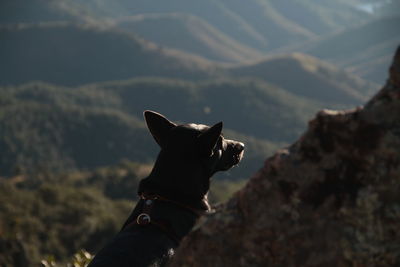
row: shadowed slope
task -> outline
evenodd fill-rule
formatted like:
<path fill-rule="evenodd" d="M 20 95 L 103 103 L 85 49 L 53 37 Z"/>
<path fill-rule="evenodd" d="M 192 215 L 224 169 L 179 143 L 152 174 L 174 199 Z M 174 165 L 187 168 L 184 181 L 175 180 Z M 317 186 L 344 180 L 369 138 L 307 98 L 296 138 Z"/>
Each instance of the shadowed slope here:
<path fill-rule="evenodd" d="M 46 23 L 44 24 L 32 24 L 4 27 L 0 28 L 0 59 L 1 84 L 16 84 L 34 80 L 38 80 L 65 85 L 75 85 L 94 82 L 125 79 L 137 76 L 158 76 L 181 77 L 192 79 L 208 77 L 214 70 L 214 66 L 205 60 L 183 53 L 161 49 L 153 44 L 140 39 L 131 34 L 113 29 L 99 27 L 87 25 L 79 25 L 68 23 Z"/>

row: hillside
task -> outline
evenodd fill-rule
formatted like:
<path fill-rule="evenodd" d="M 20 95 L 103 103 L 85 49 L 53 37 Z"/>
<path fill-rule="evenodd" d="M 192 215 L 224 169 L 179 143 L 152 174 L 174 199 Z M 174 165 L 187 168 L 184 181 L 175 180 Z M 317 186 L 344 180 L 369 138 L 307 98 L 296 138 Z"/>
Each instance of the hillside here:
<path fill-rule="evenodd" d="M 41 83 L 31 83 L 19 86 L 0 87 L 2 109 L 0 113 L 0 125 L 3 130 L 0 143 L 3 152 L 0 159 L 2 168 L 1 172 L 6 175 L 21 171 L 42 169 L 59 170 L 71 168 L 92 168 L 116 163 L 123 159 L 144 162 L 154 160 L 157 148 L 144 127 L 142 116 L 143 110 L 152 109 L 163 113 L 173 120 L 211 124 L 221 120 L 232 137 L 236 136 L 244 141 L 249 149 L 241 168 L 232 172 L 233 177 L 243 177 L 256 169 L 262 158 L 274 151 L 278 146 L 296 139 L 306 125 L 308 117 L 320 108 L 351 107 L 362 104 L 365 96 L 372 88 L 369 84 L 314 58 L 299 54 L 289 56 L 275 57 L 258 64 L 220 70 L 224 75 L 217 79 L 194 81 L 166 78 L 137 78 L 129 80 L 95 83 L 76 88 L 63 87 Z"/>
<path fill-rule="evenodd" d="M 396 1 L 390 1 L 390 2 L 385 5 L 384 5 L 378 10 L 380 15 L 383 16 L 399 16 L 400 14 L 400 2 Z"/>
<path fill-rule="evenodd" d="M 0 88 L 1 103 L 0 120 L 1 135 L 0 140 L 1 153 L 0 158 L 0 175 L 9 175 L 15 173 L 34 173 L 41 170 L 54 171 L 63 171 L 75 168 L 91 168 L 114 164 L 125 158 L 133 158 L 144 163 L 151 159 L 151 155 L 156 153 L 156 148 L 149 137 L 146 129 L 141 121 L 114 108 L 115 97 L 97 92 L 74 91 L 67 88 L 61 88 L 45 84 L 32 83 L 19 87 Z"/>
<path fill-rule="evenodd" d="M 357 24 L 372 19 L 371 14 L 367 14 L 356 9 L 355 7 L 358 3 L 358 1 L 349 0 L 345 1 L 337 0 L 301 0 L 303 1 L 288 0 L 272 1 L 263 1 L 268 2 L 270 6 L 275 12 L 280 14 L 287 19 L 295 23 L 301 27 L 311 32 L 320 36 L 332 32 L 334 32 L 340 29 L 347 28 L 351 25 Z"/>
<path fill-rule="evenodd" d="M 254 60 L 262 56 L 262 53 L 239 43 L 215 28 L 205 21 L 195 16 L 183 14 L 174 14 L 158 14 L 138 15 L 119 19 L 115 21 L 115 26 L 138 35 L 148 40 L 164 47 L 168 47 L 194 54 L 199 55 L 211 60 L 226 62 L 244 62 Z"/>
<path fill-rule="evenodd" d="M 258 63 L 254 64 L 244 65 L 232 68 L 228 72 L 235 76 L 255 77 L 269 82 L 275 84 L 293 94 L 329 104 L 343 104 L 358 105 L 364 102 L 366 98 L 376 92 L 377 88 L 375 84 L 365 81 L 355 76 L 332 65 L 310 56 L 298 53 L 270 57 Z"/>
<path fill-rule="evenodd" d="M 189 53 L 213 60 L 227 62 L 248 62 L 252 60 L 262 58 L 260 51 L 266 52 L 306 42 L 306 46 L 298 49 L 286 49 L 287 52 L 297 51 L 309 53 L 334 62 L 340 60 L 341 55 L 333 54 L 336 49 L 322 49 L 321 53 L 311 51 L 313 46 L 308 43 L 313 40 L 325 40 L 320 36 L 332 36 L 332 33 L 372 19 L 371 15 L 356 10 L 354 1 L 326 1 L 306 0 L 302 1 L 288 0 L 281 1 L 251 0 L 244 5 L 241 1 L 191 1 L 173 0 L 166 3 L 162 1 L 146 1 L 62 0 L 58 1 L 42 0 L 33 0 L 26 4 L 21 0 L 1 2 L 0 37 L 3 41 L 0 45 L 0 56 L 5 59 L 0 62 L 1 84 L 13 84 L 39 80 L 66 85 L 72 85 L 109 80 L 117 80 L 140 76 L 157 76 L 187 78 L 206 78 L 216 70 L 210 63 Z M 382 75 L 379 72 L 379 64 L 386 61 L 395 40 L 388 40 L 367 49 L 359 49 L 344 59 L 352 62 L 339 62 L 338 65 L 377 82 Z M 353 34 L 348 34 L 341 39 L 339 47 L 351 40 Z M 3 26 L 8 23 L 25 23 L 18 26 Z M 138 38 L 139 36 L 152 41 L 155 45 Z M 29 43 L 30 47 L 26 49 L 22 44 Z M 369 31 L 363 31 L 363 35 L 369 35 Z"/>
<path fill-rule="evenodd" d="M 100 168 L 90 171 L 69 172 L 57 175 L 46 173 L 37 173 L 33 175 L 21 175 L 0 180 L 0 224 L 2 232 L 0 236 L 0 266 L 24 267 L 31 266 L 39 266 L 39 262 L 44 259 L 51 262 L 57 261 L 62 266 L 67 266 L 65 261 L 71 258 L 73 254 L 84 248 L 92 253 L 96 252 L 108 242 L 120 228 L 128 216 L 138 198 L 136 193 L 138 188 L 139 180 L 146 176 L 150 170 L 150 166 L 128 161 L 124 161 L 116 165 Z M 220 202 L 228 199 L 231 194 L 243 185 L 243 181 L 212 180 L 212 188 L 209 195 L 210 203 Z"/>
<path fill-rule="evenodd" d="M 304 1 L 288 0 L 283 1 L 249 0 L 244 6 L 242 1 L 236 0 L 212 1 L 214 0 L 194 1 L 182 0 L 158 1 L 118 0 L 114 1 L 96 0 L 83 1 L 79 0 L 68 0 L 69 2 L 80 5 L 97 13 L 96 19 L 100 19 L 105 17 L 114 18 L 142 14 L 181 13 L 196 16 L 207 22 L 226 35 L 237 41 L 253 48 L 267 50 L 309 39 L 321 34 L 334 31 L 352 24 L 356 24 L 371 19 L 369 15 L 354 9 L 354 1 L 326 1 L 308 0 Z"/>
<path fill-rule="evenodd" d="M 0 24 L 23 23 L 34 23 L 50 21 L 69 20 L 74 20 L 78 18 L 73 15 L 62 10 L 56 1 L 42 0 L 31 0 L 27 1 L 23 0 L 2 0 L 0 3 Z"/>
<path fill-rule="evenodd" d="M 264 53 L 314 40 L 318 37 L 330 35 L 334 33 L 372 20 L 375 16 L 361 11 L 356 8 L 357 0 L 346 1 L 338 0 L 333 1 L 307 0 L 302 1 L 290 0 L 275 1 L 261 0 L 248 0 L 244 6 L 241 0 L 215 1 L 211 0 L 195 1 L 172 0 L 167 3 L 163 1 L 134 1 L 118 0 L 114 1 L 96 0 L 61 0 L 57 1 L 43 0 L 33 0 L 26 3 L 20 0 L 4 0 L 0 5 L 0 23 L 34 23 L 54 21 L 68 21 L 72 23 L 89 23 L 93 25 L 115 25 L 122 30 L 137 33 L 143 37 L 161 46 L 173 48 L 195 54 L 199 56 L 213 60 L 220 60 L 224 62 L 245 62 L 260 57 L 260 50 Z M 362 77 L 374 76 L 373 80 L 378 81 L 382 74 L 370 73 L 378 69 L 377 62 L 386 62 L 387 59 L 372 57 L 368 61 L 356 62 L 350 66 L 355 73 L 365 75 Z M 80 46 L 84 39 L 74 41 L 73 45 L 65 41 L 72 49 L 80 50 L 74 46 Z M 374 51 L 367 51 L 363 57 L 376 54 L 375 50 L 381 49 L 375 46 Z M 125 51 L 127 47 L 118 47 L 118 51 Z M 351 39 L 351 35 L 342 43 L 346 43 Z M 74 39 L 72 35 L 67 35 L 69 39 Z M 117 40 L 121 37 L 109 37 Z M 97 43 L 105 41 L 100 38 Z M 385 44 L 391 48 L 393 44 Z M 325 57 L 329 58 L 329 50 Z M 115 42 L 111 47 L 117 46 Z M 126 19 L 131 16 L 135 18 Z"/>
<path fill-rule="evenodd" d="M 281 88 L 269 84 L 261 80 L 253 79 L 237 79 L 229 77 L 213 80 L 194 82 L 166 79 L 138 79 L 93 85 L 109 92 L 113 92 L 121 97 L 122 104 L 132 115 L 140 114 L 145 109 L 158 110 L 173 120 L 186 121 L 200 121 L 207 124 L 211 124 L 222 119 L 226 128 L 245 134 L 273 141 L 285 142 L 294 138 L 305 126 L 308 116 L 320 107 L 320 103 L 311 101 L 294 95 Z M 261 121 L 259 114 L 264 114 Z"/>
<path fill-rule="evenodd" d="M 228 115 L 215 109 L 218 118 L 211 118 L 203 112 L 205 106 L 203 100 L 217 86 L 222 90 L 236 90 L 233 85 L 225 86 L 219 82 L 211 82 L 206 86 L 201 87 L 193 83 L 172 80 L 160 82 L 140 79 L 127 82 L 124 86 L 119 83 L 110 83 L 106 86 L 93 85 L 81 88 L 67 88 L 41 83 L 31 83 L 16 87 L 0 87 L 1 110 L 0 115 L 0 147 L 2 152 L 0 156 L 0 176 L 7 176 L 17 173 L 32 173 L 44 171 L 57 172 L 75 169 L 91 169 L 115 164 L 125 159 L 144 163 L 154 161 L 159 149 L 145 127 L 142 117 L 143 110 L 152 109 L 166 113 L 166 115 L 184 122 L 192 122 L 215 123 L 217 119 L 225 122 L 225 136 L 239 139 L 247 144 L 248 150 L 241 167 L 230 172 L 231 178 L 236 179 L 246 176 L 257 168 L 263 158 L 273 152 L 279 144 L 266 141 L 268 136 L 255 138 L 249 135 L 250 130 L 240 132 L 246 119 L 240 117 L 234 124 Z M 234 100 L 243 97 L 237 92 L 232 92 Z M 249 94 L 246 101 L 256 101 Z M 304 120 L 295 127 L 303 127 Z M 253 88 L 253 92 L 263 88 Z M 179 101 L 179 97 L 183 98 L 187 101 Z M 276 112 L 284 106 L 278 106 Z M 194 90 L 187 90 L 187 86 Z M 148 97 L 154 101 L 147 101 Z M 286 134 L 293 134 L 290 130 Z M 226 109 L 232 112 L 233 108 Z"/>
<path fill-rule="evenodd" d="M 93 82 L 124 79 L 137 76 L 157 76 L 180 77 L 195 79 L 208 77 L 214 72 L 214 67 L 205 60 L 183 53 L 159 48 L 151 43 L 142 40 L 131 34 L 113 29 L 95 26 L 60 23 L 29 24 L 0 27 L 0 58 L 3 58 L 0 62 L 0 84 L 18 84 L 34 80 L 38 80 L 65 85 L 74 85 Z"/>
<path fill-rule="evenodd" d="M 393 16 L 391 17 L 384 17 L 362 25 L 354 27 L 350 29 L 326 36 L 317 40 L 306 43 L 300 46 L 296 46 L 289 49 L 285 49 L 279 52 L 298 51 L 309 54 L 333 63 L 341 68 L 345 68 L 351 72 L 364 78 L 378 83 L 384 82 L 386 75 L 386 69 L 390 62 L 391 57 L 400 41 L 400 33 L 399 29 L 400 21 L 400 16 Z"/>
<path fill-rule="evenodd" d="M 11 26 L 0 28 L 0 36 L 4 41 L 0 43 L 0 71 L 1 75 L 0 84 L 19 84 L 33 80 L 37 80 L 64 85 L 73 86 L 88 83 L 112 80 L 121 80 L 133 77 L 148 76 L 154 76 L 195 80 L 232 74 L 239 77 L 254 77 L 258 79 L 263 79 L 294 94 L 333 104 L 359 104 L 374 90 L 374 86 L 368 84 L 357 78 L 313 58 L 302 55 L 296 55 L 273 58 L 258 64 L 239 66 L 235 68 L 224 69 L 205 60 L 191 55 L 176 51 L 160 48 L 129 33 L 118 31 L 113 28 L 104 28 L 66 23 L 48 23 L 44 24 L 28 24 L 17 26 Z M 29 49 L 25 47 L 26 42 L 30 44 Z M 302 83 L 302 88 L 298 88 L 298 83 Z M 319 94 L 315 94 L 317 90 L 321 90 Z"/>

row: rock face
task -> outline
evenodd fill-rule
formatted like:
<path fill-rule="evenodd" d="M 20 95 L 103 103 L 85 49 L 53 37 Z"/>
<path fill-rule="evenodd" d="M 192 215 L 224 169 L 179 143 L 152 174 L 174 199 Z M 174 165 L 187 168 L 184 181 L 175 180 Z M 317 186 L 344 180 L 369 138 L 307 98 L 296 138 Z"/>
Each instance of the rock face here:
<path fill-rule="evenodd" d="M 220 206 L 215 213 L 204 218 L 188 237 L 183 242 L 170 266 L 350 266 L 400 266 L 400 46 L 390 69 L 390 76 L 384 88 L 362 108 L 349 111 L 321 111 L 309 124 L 309 128 L 299 140 L 288 148 L 278 152 L 266 161 L 262 169 L 252 177 L 244 188 L 238 192 L 226 203 Z"/>

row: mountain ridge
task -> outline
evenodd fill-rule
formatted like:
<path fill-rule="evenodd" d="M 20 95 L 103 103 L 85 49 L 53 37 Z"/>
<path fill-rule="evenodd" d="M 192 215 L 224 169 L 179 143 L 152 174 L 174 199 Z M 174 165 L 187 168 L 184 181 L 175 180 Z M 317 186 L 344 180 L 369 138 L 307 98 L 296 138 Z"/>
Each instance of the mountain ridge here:
<path fill-rule="evenodd" d="M 214 70 L 214 65 L 204 59 L 178 51 L 162 49 L 151 43 L 126 32 L 117 29 L 86 24 L 79 24 L 67 22 L 52 22 L 51 23 L 23 24 L 0 27 L 0 38 L 4 39 L 0 44 L 0 57 L 4 60 L 0 61 L 1 83 L 6 84 L 24 83 L 33 80 L 39 80 L 66 85 L 74 85 L 93 82 L 111 80 L 117 80 L 146 75 L 180 77 L 184 76 L 195 79 L 209 77 Z M 30 43 L 29 50 L 23 45 L 28 42 Z"/>
<path fill-rule="evenodd" d="M 339 67 L 344 68 L 355 74 L 359 75 L 362 78 L 370 80 L 377 83 L 383 83 L 386 77 L 386 69 L 391 59 L 391 56 L 400 42 L 400 33 L 397 26 L 400 25 L 400 15 L 394 15 L 392 16 L 380 17 L 374 20 L 360 25 L 356 25 L 348 29 L 337 32 L 300 44 L 280 49 L 272 52 L 279 54 L 292 52 L 294 51 L 309 54 L 332 63 Z"/>
<path fill-rule="evenodd" d="M 333 65 L 308 55 L 296 52 L 289 54 L 279 55 L 267 57 L 263 60 L 256 63 L 239 65 L 228 69 L 231 74 L 236 76 L 238 75 L 252 77 L 256 77 L 277 85 L 296 95 L 320 101 L 327 103 L 360 104 L 366 101 L 367 97 L 375 93 L 377 89 L 377 85 L 364 81 L 356 76 L 339 69 Z"/>
<path fill-rule="evenodd" d="M 225 62 L 244 62 L 254 60 L 262 56 L 263 53 L 240 43 L 234 40 L 212 26 L 201 18 L 188 14 L 174 13 L 162 14 L 143 14 L 115 19 L 112 23 L 117 27 L 139 35 L 145 39 L 153 42 L 159 45 L 184 51 L 204 57 L 208 59 Z"/>

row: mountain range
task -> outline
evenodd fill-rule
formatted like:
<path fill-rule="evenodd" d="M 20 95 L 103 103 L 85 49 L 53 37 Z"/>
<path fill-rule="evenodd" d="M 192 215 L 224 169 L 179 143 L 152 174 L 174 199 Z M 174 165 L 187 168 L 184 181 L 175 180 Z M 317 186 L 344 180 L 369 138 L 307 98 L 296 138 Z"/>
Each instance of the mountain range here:
<path fill-rule="evenodd" d="M 141 114 L 145 108 L 155 109 L 164 113 L 173 119 L 178 119 L 184 122 L 216 123 L 216 118 L 211 118 L 204 112 L 205 104 L 209 105 L 208 109 L 214 108 L 213 103 L 203 102 L 217 91 L 233 90 L 231 99 L 242 99 L 242 83 L 214 81 L 203 85 L 177 80 L 134 79 L 130 81 L 91 85 L 79 88 L 69 88 L 40 83 L 31 83 L 16 87 L 0 87 L 1 108 L 0 113 L 0 145 L 2 152 L 0 157 L 1 175 L 9 175 L 16 172 L 34 172 L 43 170 L 60 171 L 71 169 L 88 169 L 115 164 L 125 159 L 151 163 L 155 158 L 158 148 L 145 127 Z M 227 118 L 241 114 L 234 111 L 235 107 L 225 110 L 225 114 L 217 118 L 225 122 L 226 136 L 241 139 L 249 148 L 243 168 L 236 173 L 242 177 L 256 167 L 264 157 L 276 149 L 279 143 L 267 141 L 261 137 L 257 138 L 228 129 L 241 129 L 246 120 L 239 118 L 235 124 Z M 248 91 L 264 95 L 265 101 L 276 101 L 267 91 L 273 89 L 265 86 L 248 87 Z M 293 122 L 302 119 L 302 123 L 297 123 L 294 127 L 301 128 L 305 120 L 297 114 L 287 114 Z M 275 109 L 286 110 L 290 99 L 281 99 L 282 103 L 275 103 Z M 252 109 L 253 123 L 257 122 L 256 114 L 261 111 L 261 106 Z M 248 97 L 247 101 L 256 101 L 255 98 Z M 266 122 L 258 127 L 267 127 Z M 285 135 L 292 135 L 291 131 L 287 131 Z M 271 136 L 276 135 L 271 128 Z M 177 116 L 178 112 L 186 116 Z"/>
<path fill-rule="evenodd" d="M 0 104 L 0 125 L 2 130 L 0 137 L 2 175 L 8 175 L 23 170 L 51 169 L 56 170 L 75 168 L 83 169 L 115 164 L 124 159 L 142 162 L 154 160 L 157 149 L 144 126 L 141 113 L 146 109 L 156 110 L 177 121 L 212 124 L 222 119 L 229 135 L 242 139 L 248 146 L 247 155 L 237 176 L 245 177 L 255 170 L 261 161 L 275 149 L 299 136 L 313 113 L 322 108 L 349 108 L 363 104 L 367 97 L 376 91 L 377 86 L 343 69 L 319 59 L 317 44 L 325 40 L 324 31 L 331 32 L 342 28 L 350 22 L 357 24 L 369 19 L 352 9 L 351 5 L 337 1 L 333 2 L 293 1 L 274 2 L 261 0 L 251 0 L 245 8 L 235 1 L 219 1 L 187 2 L 175 0 L 167 3 L 152 1 L 115 2 L 66 0 L 56 2 L 45 0 L 33 0 L 20 12 L 16 12 L 25 2 L 8 0 L 1 3 L 3 15 L 0 20 Z M 316 47 L 308 54 L 294 52 L 287 45 L 288 53 L 268 56 L 267 51 L 296 42 L 299 50 Z M 308 20 L 302 20 L 298 14 L 309 14 Z M 289 6 L 298 8 L 298 12 L 289 11 Z M 368 29 L 374 22 L 362 25 Z M 297 42 L 309 42 L 305 46 Z M 329 18 L 335 18 L 335 23 L 331 22 Z"/>
<path fill-rule="evenodd" d="M 146 14 L 161 14 L 180 13 L 194 15 L 204 20 L 233 39 L 256 49 L 272 49 L 295 41 L 306 40 L 314 36 L 346 26 L 368 20 L 368 15 L 356 10 L 352 1 L 326 1 L 306 0 L 302 1 L 290 0 L 279 1 L 257 0 L 247 0 L 245 6 L 240 0 L 223 0 L 219 1 L 209 0 L 199 1 L 191 0 L 171 0 L 167 2 L 158 0 L 144 1 L 135 0 L 131 1 L 119 0 L 111 2 L 102 0 L 91 0 L 87 1 L 69 0 L 70 6 L 77 6 L 91 10 L 96 18 L 101 19 L 105 17 L 110 18 L 118 18 L 131 15 Z M 162 23 L 159 27 L 162 31 Z"/>
<path fill-rule="evenodd" d="M 50 23 L 10 25 L 0 28 L 0 53 L 2 60 L 0 64 L 0 84 L 17 84 L 33 80 L 37 80 L 66 85 L 73 85 L 101 81 L 126 79 L 137 76 L 159 76 L 197 78 L 205 78 L 213 68 L 206 60 L 192 55 L 187 55 L 178 51 L 164 50 L 131 34 L 114 29 L 103 28 L 99 26 L 76 24 L 65 22 L 54 22 Z"/>

